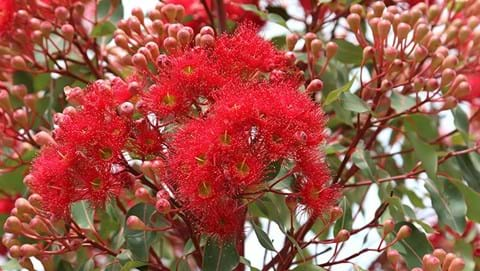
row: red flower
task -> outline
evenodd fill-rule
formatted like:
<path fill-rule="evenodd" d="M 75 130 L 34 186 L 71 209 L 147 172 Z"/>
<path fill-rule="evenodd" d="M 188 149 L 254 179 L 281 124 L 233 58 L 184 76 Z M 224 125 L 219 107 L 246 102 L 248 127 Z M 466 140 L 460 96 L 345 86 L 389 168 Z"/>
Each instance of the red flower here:
<path fill-rule="evenodd" d="M 13 197 L 6 197 L 0 199 L 0 214 L 10 214 L 10 211 L 14 208 L 15 200 L 17 198 Z"/>
<path fill-rule="evenodd" d="M 10 29 L 13 23 L 13 19 L 15 10 L 15 0 L 4 0 L 0 1 L 0 36 L 1 36 L 7 31 Z"/>
<path fill-rule="evenodd" d="M 469 83 L 471 87 L 471 91 L 467 97 L 465 98 L 473 104 L 477 106 L 480 106 L 480 72 L 478 73 L 467 74 L 467 78 Z"/>

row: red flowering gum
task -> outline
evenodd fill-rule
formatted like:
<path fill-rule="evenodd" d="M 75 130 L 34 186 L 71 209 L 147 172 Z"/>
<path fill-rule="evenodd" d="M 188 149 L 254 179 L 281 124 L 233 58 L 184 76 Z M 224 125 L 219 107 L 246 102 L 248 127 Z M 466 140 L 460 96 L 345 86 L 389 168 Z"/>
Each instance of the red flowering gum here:
<path fill-rule="evenodd" d="M 471 92 L 469 94 L 466 98 L 468 100 L 473 104 L 477 106 L 480 106 L 480 71 L 479 73 L 473 74 L 468 74 L 467 77 L 469 83 L 471 88 Z"/>
<path fill-rule="evenodd" d="M 11 28 L 13 22 L 13 18 L 15 10 L 15 0 L 4 0 L 0 1 L 0 36 L 2 36 L 5 32 Z"/>
<path fill-rule="evenodd" d="M 143 118 L 134 122 L 133 126 L 131 127 L 127 149 L 130 153 L 145 159 L 153 158 L 161 155 L 164 147 L 164 141 L 158 127 L 153 126 L 147 118 Z"/>

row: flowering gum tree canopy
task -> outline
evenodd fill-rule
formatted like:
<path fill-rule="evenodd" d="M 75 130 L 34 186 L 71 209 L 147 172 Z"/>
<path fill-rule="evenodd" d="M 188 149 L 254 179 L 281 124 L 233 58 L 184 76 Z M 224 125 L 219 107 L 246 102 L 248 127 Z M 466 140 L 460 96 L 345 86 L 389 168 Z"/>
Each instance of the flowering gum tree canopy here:
<path fill-rule="evenodd" d="M 274 1 L 162 1 L 151 7 L 134 8 L 127 18 L 120 0 L 2 0 L 0 6 L 0 220 L 3 225 L 0 253 L 7 259 L 1 266 L 6 270 L 239 270 L 402 270 L 445 271 L 476 270 L 480 268 L 480 220 L 477 203 L 480 199 L 480 158 L 477 132 L 480 127 L 480 1 L 300 1 L 298 7 Z M 282 32 L 272 30 L 275 23 Z"/>

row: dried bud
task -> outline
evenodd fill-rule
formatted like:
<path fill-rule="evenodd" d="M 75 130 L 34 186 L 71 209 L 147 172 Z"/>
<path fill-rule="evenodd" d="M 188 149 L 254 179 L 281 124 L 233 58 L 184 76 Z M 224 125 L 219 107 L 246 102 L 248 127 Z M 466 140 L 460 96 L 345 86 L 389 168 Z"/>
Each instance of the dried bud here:
<path fill-rule="evenodd" d="M 61 31 L 65 40 L 69 42 L 73 42 L 72 41 L 74 37 L 75 31 L 73 26 L 69 24 L 65 24 L 61 26 Z"/>
<path fill-rule="evenodd" d="M 132 230 L 144 231 L 147 228 L 143 221 L 138 217 L 136 216 L 129 216 L 126 222 L 127 229 L 128 228 Z"/>
<path fill-rule="evenodd" d="M 17 70 L 24 71 L 28 70 L 27 69 L 27 66 L 25 61 L 23 57 L 18 55 L 13 57 L 12 57 L 10 62 L 12 67 Z"/>
<path fill-rule="evenodd" d="M 334 42 L 328 42 L 326 45 L 326 55 L 327 59 L 330 59 L 336 55 L 338 49 L 338 45 Z"/>
<path fill-rule="evenodd" d="M 19 235 L 22 231 L 23 227 L 21 222 L 19 218 L 15 216 L 12 216 L 8 217 L 4 224 L 4 228 L 3 226 L 5 232 L 10 233 L 17 235 Z"/>
<path fill-rule="evenodd" d="M 412 231 L 412 230 L 408 225 L 404 225 L 402 226 L 401 226 L 396 236 L 397 241 L 398 240 L 402 240 L 409 237 L 411 235 Z"/>
<path fill-rule="evenodd" d="M 293 33 L 286 35 L 286 43 L 288 51 L 293 51 L 299 39 L 299 36 L 297 34 Z"/>
<path fill-rule="evenodd" d="M 357 33 L 359 30 L 360 29 L 361 19 L 360 15 L 359 15 L 355 13 L 350 13 L 352 14 L 348 15 L 347 20 L 349 26 L 352 31 L 352 32 Z"/>

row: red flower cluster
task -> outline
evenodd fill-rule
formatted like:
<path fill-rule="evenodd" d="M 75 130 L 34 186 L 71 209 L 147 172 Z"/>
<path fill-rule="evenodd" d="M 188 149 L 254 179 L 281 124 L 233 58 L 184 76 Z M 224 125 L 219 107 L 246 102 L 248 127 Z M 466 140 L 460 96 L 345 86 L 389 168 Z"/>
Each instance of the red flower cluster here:
<path fill-rule="evenodd" d="M 175 4 L 182 5 L 185 9 L 185 13 L 188 14 L 184 24 L 191 27 L 197 31 L 203 26 L 210 25 L 209 18 L 204 6 L 200 0 L 166 0 L 166 4 Z M 224 2 L 227 18 L 238 23 L 251 22 L 258 26 L 262 26 L 265 22 L 259 16 L 252 12 L 244 10 L 240 5 L 247 4 L 258 6 L 259 2 L 258 0 L 228 0 Z M 206 3 L 208 8 L 212 10 L 215 5 L 213 0 L 207 0 Z"/>
<path fill-rule="evenodd" d="M 329 175 L 318 148 L 324 138 L 323 115 L 318 107 L 304 94 L 297 90 L 300 84 L 294 68 L 287 61 L 271 44 L 258 37 L 255 30 L 248 26 L 241 26 L 233 36 L 224 35 L 218 38 L 212 47 L 187 49 L 162 59 L 159 74 L 154 85 L 142 95 L 142 106 L 145 114 L 154 113 L 160 119 L 186 120 L 185 116 L 202 116 L 188 122 L 174 137 L 171 147 L 172 152 L 167 163 L 167 177 L 186 210 L 197 222 L 198 231 L 223 237 L 232 235 L 241 229 L 246 197 L 242 195 L 247 189 L 254 190 L 264 179 L 272 162 L 286 160 L 296 161 L 297 186 L 292 187 L 294 193 L 312 213 L 319 214 L 336 199 L 336 190 L 326 187 Z"/>
<path fill-rule="evenodd" d="M 4 34 L 5 32 L 11 28 L 13 21 L 13 17 L 15 10 L 15 0 L 4 0 L 0 1 L 0 36 Z"/>
<path fill-rule="evenodd" d="M 101 204 L 111 195 L 118 194 L 126 179 L 122 169 L 121 152 L 127 141 L 129 133 L 129 126 L 127 120 L 117 114 L 116 108 L 119 102 L 113 94 L 123 86 L 116 81 L 110 88 L 103 82 L 97 82 L 88 87 L 84 92 L 76 89 L 75 101 L 79 103 L 79 108 L 67 108 L 64 113 L 56 116 L 56 120 L 58 127 L 54 132 L 55 143 L 44 147 L 39 157 L 34 161 L 31 173 L 27 181 L 33 191 L 41 196 L 46 209 L 56 216 L 62 216 L 67 214 L 69 205 L 77 200 L 89 200 L 94 204 Z"/>
<path fill-rule="evenodd" d="M 473 104 L 477 106 L 480 106 L 480 72 L 473 74 L 468 74 L 467 77 L 469 83 L 471 88 L 471 92 L 469 94 L 466 98 L 468 100 Z"/>

